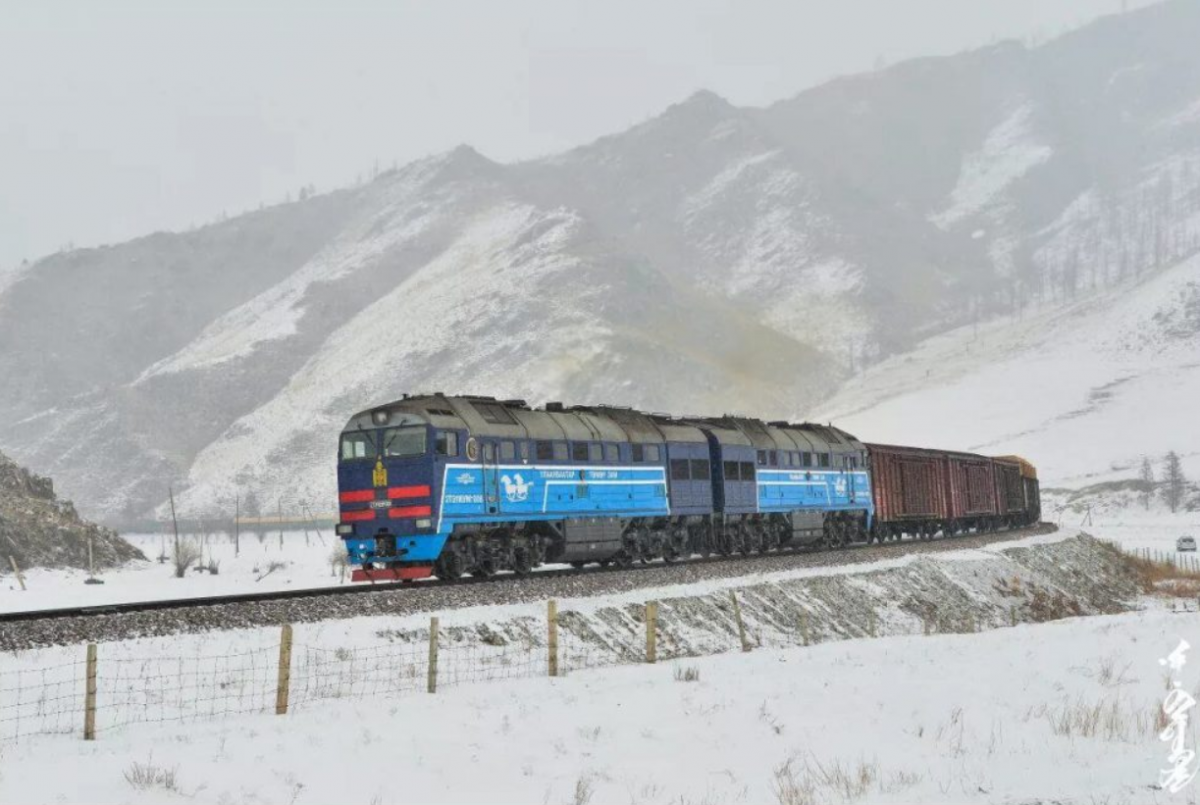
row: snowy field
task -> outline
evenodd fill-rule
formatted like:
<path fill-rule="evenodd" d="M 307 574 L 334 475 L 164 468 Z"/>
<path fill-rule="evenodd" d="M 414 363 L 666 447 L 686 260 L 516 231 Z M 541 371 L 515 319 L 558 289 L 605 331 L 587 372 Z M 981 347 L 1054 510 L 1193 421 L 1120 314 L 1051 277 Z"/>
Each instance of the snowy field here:
<path fill-rule="evenodd" d="M 283 717 L 259 715 L 212 723 L 135 725 L 91 743 L 67 736 L 36 738 L 0 749 L 0 802 L 193 803 L 610 803 L 1001 802 L 1037 799 L 1087 803 L 1195 802 L 1194 787 L 1173 796 L 1153 789 L 1169 749 L 1156 735 L 1155 718 L 1166 687 L 1159 661 L 1183 638 L 1200 642 L 1200 616 L 1152 609 L 1143 612 L 1004 629 L 977 634 L 881 638 L 574 673 L 561 679 L 537 678 L 463 687 L 393 699 L 329 701 Z M 173 773 L 171 780 L 138 787 L 136 764 Z M 1179 675 L 1188 691 L 1200 684 L 1200 657 Z M 676 679 L 689 668 L 699 675 L 693 682 Z"/>
<path fill-rule="evenodd" d="M 218 562 L 218 575 L 189 569 L 184 578 L 176 578 L 169 558 L 163 564 L 156 560 L 162 554 L 171 555 L 172 537 L 159 534 L 126 534 L 121 535 L 146 555 L 149 561 L 136 561 L 98 573 L 104 585 L 86 585 L 86 570 L 33 568 L 24 572 L 26 588 L 23 592 L 11 572 L 0 577 L 0 611 L 17 611 L 137 601 L 330 586 L 342 583 L 341 569 L 330 564 L 335 549 L 342 543 L 327 529 L 320 533 L 310 529 L 307 535 L 304 531 L 285 532 L 281 539 L 278 531 L 269 532 L 261 541 L 253 533 L 241 534 L 239 549 L 227 535 L 213 535 L 203 542 L 203 563 Z"/>

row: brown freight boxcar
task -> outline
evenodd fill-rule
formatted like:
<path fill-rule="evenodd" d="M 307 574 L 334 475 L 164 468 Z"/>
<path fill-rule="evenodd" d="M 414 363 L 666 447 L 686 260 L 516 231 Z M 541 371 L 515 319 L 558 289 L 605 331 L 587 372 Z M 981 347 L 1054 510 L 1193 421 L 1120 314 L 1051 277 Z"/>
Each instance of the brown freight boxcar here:
<path fill-rule="evenodd" d="M 1018 463 L 967 453 L 890 445 L 868 444 L 876 511 L 874 533 L 880 539 L 898 539 L 905 534 L 927 539 L 940 532 L 948 536 L 971 531 L 989 531 L 1025 522 L 1028 511 L 1023 505 L 1019 511 L 1016 497 L 1007 498 L 1014 475 L 1020 487 L 1021 472 Z"/>
<path fill-rule="evenodd" d="M 1040 490 L 1036 468 L 1028 461 L 1018 456 L 1003 456 L 994 459 L 997 471 L 997 492 L 1000 502 L 1000 512 L 1008 525 L 1023 525 L 1035 523 L 1040 519 Z"/>

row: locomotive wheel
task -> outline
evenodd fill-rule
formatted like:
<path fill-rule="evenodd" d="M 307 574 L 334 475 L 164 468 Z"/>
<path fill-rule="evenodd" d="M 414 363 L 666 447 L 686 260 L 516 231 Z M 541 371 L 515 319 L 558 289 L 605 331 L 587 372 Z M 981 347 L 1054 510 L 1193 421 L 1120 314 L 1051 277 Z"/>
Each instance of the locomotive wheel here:
<path fill-rule="evenodd" d="M 455 550 L 451 549 L 445 551 L 435 565 L 434 574 L 443 581 L 452 582 L 459 580 L 463 573 L 463 564 L 461 555 Z"/>
<path fill-rule="evenodd" d="M 628 550 L 622 549 L 614 558 L 614 562 L 619 568 L 626 569 L 632 566 L 634 559 L 633 555 Z"/>
<path fill-rule="evenodd" d="M 570 562 L 570 566 L 574 569 L 579 570 L 585 567 L 586 563 L 581 561 L 574 561 Z"/>
<path fill-rule="evenodd" d="M 528 575 L 532 568 L 532 562 L 529 550 L 527 548 L 518 546 L 513 550 L 512 561 L 512 569 L 517 576 L 523 576 Z"/>
<path fill-rule="evenodd" d="M 495 558 L 488 556 L 479 560 L 477 564 L 472 568 L 471 573 L 472 577 L 484 579 L 490 578 L 496 574 L 497 570 Z"/>

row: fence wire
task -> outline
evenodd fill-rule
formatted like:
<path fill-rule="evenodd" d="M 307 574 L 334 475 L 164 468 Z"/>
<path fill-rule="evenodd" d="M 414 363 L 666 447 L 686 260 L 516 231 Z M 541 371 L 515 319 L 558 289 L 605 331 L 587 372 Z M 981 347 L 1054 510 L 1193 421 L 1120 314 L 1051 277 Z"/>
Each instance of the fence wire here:
<path fill-rule="evenodd" d="M 86 678 L 86 662 L 78 661 L 54 666 L 4 671 L 0 671 L 0 740 L 11 741 L 36 735 L 82 733 Z"/>
<path fill-rule="evenodd" d="M 97 734 L 135 723 L 155 723 L 173 721 L 215 720 L 233 715 L 270 712 L 275 703 L 278 662 L 278 647 L 231 654 L 187 657 L 99 658 L 97 676 Z"/>
<path fill-rule="evenodd" d="M 302 645 L 293 648 L 289 708 L 299 708 L 320 700 L 344 698 L 378 698 L 422 691 L 426 686 L 428 663 L 427 644 L 392 644 L 351 649 L 331 649 Z"/>
<path fill-rule="evenodd" d="M 547 675 L 547 649 L 530 643 L 511 642 L 501 645 L 492 645 L 481 643 L 465 643 L 447 646 L 439 651 L 438 670 L 438 687 L 459 685 Z"/>

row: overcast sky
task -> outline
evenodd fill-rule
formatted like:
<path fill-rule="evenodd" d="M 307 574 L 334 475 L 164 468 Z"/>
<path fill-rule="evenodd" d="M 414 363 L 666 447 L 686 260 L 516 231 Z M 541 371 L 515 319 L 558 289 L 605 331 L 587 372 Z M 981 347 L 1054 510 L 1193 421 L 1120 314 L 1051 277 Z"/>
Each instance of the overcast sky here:
<path fill-rule="evenodd" d="M 466 142 L 493 159 L 509 161 L 561 150 L 645 119 L 700 88 L 710 88 L 738 105 L 764 105 L 832 77 L 915 56 L 950 53 L 1006 38 L 1046 38 L 1120 8 L 1123 0 L 515 0 L 372 2 L 105 0 L 0 0 L 0 269 L 74 244 L 84 246 L 123 240 L 159 229 L 175 229 L 276 201 L 307 183 L 324 190 L 349 183 L 375 163 L 401 163 Z"/>

